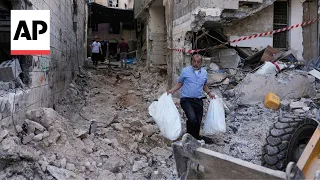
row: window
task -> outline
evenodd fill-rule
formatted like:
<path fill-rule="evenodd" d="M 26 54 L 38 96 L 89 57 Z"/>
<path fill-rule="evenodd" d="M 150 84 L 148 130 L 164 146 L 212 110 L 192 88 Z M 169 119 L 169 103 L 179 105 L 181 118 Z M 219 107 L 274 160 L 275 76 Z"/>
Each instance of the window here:
<path fill-rule="evenodd" d="M 275 30 L 287 27 L 288 25 L 288 12 L 289 14 L 288 6 L 288 2 L 286 1 L 278 1 L 274 2 L 274 18 L 273 29 Z M 273 47 L 283 49 L 287 49 L 288 35 L 288 31 L 284 31 L 286 32 L 277 33 L 273 35 Z"/>

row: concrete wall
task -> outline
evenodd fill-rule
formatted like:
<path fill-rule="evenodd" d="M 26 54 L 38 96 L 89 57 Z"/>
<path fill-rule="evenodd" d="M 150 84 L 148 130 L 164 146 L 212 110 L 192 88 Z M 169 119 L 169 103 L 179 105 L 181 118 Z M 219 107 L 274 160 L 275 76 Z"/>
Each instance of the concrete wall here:
<path fill-rule="evenodd" d="M 109 28 L 110 24 L 108 23 L 100 23 L 102 24 L 98 24 L 98 31 L 92 31 L 91 36 L 88 38 L 97 36 L 97 37 L 101 38 L 99 39 L 102 40 L 115 41 L 120 42 L 122 36 L 128 43 L 131 51 L 133 47 L 133 45 L 128 42 L 132 42 L 136 41 L 136 31 L 134 30 L 124 30 L 118 34 L 110 34 L 109 32 Z M 89 41 L 90 43 L 90 38 Z"/>
<path fill-rule="evenodd" d="M 272 30 L 273 28 L 273 20 L 274 16 L 273 9 L 273 5 L 272 5 L 260 11 L 254 15 L 239 21 L 231 25 L 224 28 L 223 29 L 224 34 L 229 37 L 230 41 L 238 38 L 242 36 L 246 36 L 254 34 Z M 262 37 L 250 40 L 243 41 L 236 43 L 232 44 L 233 46 L 244 47 L 249 47 L 253 48 L 262 49 L 268 46 L 268 45 L 273 46 L 273 38 L 274 37 L 271 36 L 267 37 Z"/>
<path fill-rule="evenodd" d="M 289 48 L 293 50 L 298 60 L 303 60 L 303 38 L 302 27 L 299 27 L 289 31 Z M 291 2 L 290 17 L 290 25 L 293 25 L 298 24 L 303 22 L 303 1 L 292 0 Z"/>
<path fill-rule="evenodd" d="M 14 9 L 26 9 L 51 10 L 50 38 L 51 48 L 51 54 L 48 56 L 37 56 L 19 57 L 20 60 L 28 58 L 30 82 L 23 90 L 17 89 L 13 91 L 1 92 L 0 102 L 1 106 L 0 113 L 1 124 L 6 125 L 11 123 L 11 118 L 5 118 L 13 112 L 17 112 L 16 116 L 14 116 L 17 120 L 21 119 L 20 115 L 25 111 L 32 108 L 43 107 L 52 107 L 58 100 L 64 92 L 72 80 L 77 74 L 79 70 L 78 66 L 82 66 L 84 60 L 86 56 L 87 22 L 87 16 L 88 12 L 87 5 L 83 0 L 76 0 L 78 7 L 78 13 L 74 14 L 72 1 L 68 0 L 28 0 L 33 4 L 29 6 L 23 1 L 14 1 Z M 74 31 L 74 21 L 77 21 L 77 26 Z"/>
<path fill-rule="evenodd" d="M 172 41 L 173 42 L 172 36 L 173 24 L 173 18 L 174 10 L 173 12 L 175 2 L 171 0 L 164 0 L 163 3 L 163 4 L 165 8 L 165 17 L 167 36 L 167 42 L 166 46 L 169 47 L 173 47 Z M 173 52 L 169 50 L 167 50 L 166 58 L 167 66 L 167 70 L 168 80 L 167 89 L 171 88 L 172 84 L 173 64 Z"/>
<path fill-rule="evenodd" d="M 149 33 L 150 45 L 150 60 L 151 64 L 166 64 L 165 55 L 166 46 L 165 45 L 165 19 L 164 14 L 165 16 L 165 10 L 163 6 L 157 6 L 153 7 L 153 6 L 149 8 L 149 12 L 150 14 L 148 24 L 150 35 Z"/>

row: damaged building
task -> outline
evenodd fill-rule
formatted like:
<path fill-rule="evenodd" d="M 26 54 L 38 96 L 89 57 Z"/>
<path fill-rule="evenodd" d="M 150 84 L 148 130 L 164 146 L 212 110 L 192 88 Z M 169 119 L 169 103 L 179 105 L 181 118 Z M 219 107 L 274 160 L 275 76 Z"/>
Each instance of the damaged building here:
<path fill-rule="evenodd" d="M 189 50 L 206 49 L 206 51 L 198 52 L 206 57 L 221 56 L 228 56 L 232 64 L 221 64 L 225 68 L 236 67 L 240 63 L 240 59 L 245 59 L 262 50 L 269 46 L 273 47 L 281 51 L 291 50 L 297 60 L 302 61 L 303 60 L 308 61 L 318 57 L 319 53 L 318 36 L 318 23 L 314 23 L 307 26 L 294 28 L 292 30 L 256 38 L 249 39 L 234 43 L 230 43 L 226 46 L 214 49 L 212 47 L 243 37 L 288 27 L 305 22 L 316 20 L 318 16 L 318 1 L 280 0 L 279 1 L 273 0 L 210 0 L 201 1 L 179 0 L 172 1 L 152 0 L 141 0 L 135 2 L 135 18 L 137 19 L 138 49 L 140 59 L 144 60 L 149 64 L 168 64 L 168 73 L 172 77 L 171 82 L 175 82 L 183 66 L 190 64 L 190 54 L 168 49 L 168 48 Z"/>
<path fill-rule="evenodd" d="M 134 13 L 137 20 L 138 58 L 150 68 L 162 66 L 166 66 L 168 77 L 168 90 L 175 85 L 182 69 L 191 64 L 191 56 L 196 53 L 203 55 L 203 66 L 208 72 L 208 85 L 213 92 L 224 100 L 225 106 L 227 130 L 222 136 L 216 135 L 212 136 L 216 144 L 207 148 L 209 149 L 260 165 L 279 170 L 284 170 L 287 164 L 291 161 L 297 162 L 302 152 L 300 147 L 304 148 L 306 144 L 299 141 L 300 137 L 308 142 L 317 126 L 316 118 L 317 114 L 317 107 L 313 102 L 319 95 L 318 81 L 307 72 L 314 68 L 319 68 L 319 17 L 318 13 L 319 1 L 315 0 L 306 1 L 293 0 L 175 0 L 135 0 Z M 281 101 L 275 111 L 267 108 L 265 102 L 268 94 L 275 94 Z M 296 104 L 304 104 L 297 108 Z M 173 94 L 178 97 L 180 93 Z M 301 129 L 295 134 L 297 128 Z M 313 103 L 301 103 L 309 101 Z"/>
<path fill-rule="evenodd" d="M 2 124 L 7 125 L 13 117 L 19 120 L 19 115 L 27 110 L 31 108 L 44 107 L 54 107 L 58 100 L 66 89 L 65 89 L 78 73 L 83 63 L 86 56 L 87 36 L 87 16 L 88 12 L 87 3 L 82 0 L 63 1 L 57 0 L 44 1 L 32 0 L 2 0 L 0 3 L 0 93 L 0 118 Z M 10 56 L 10 10 L 50 10 L 51 14 L 50 35 L 50 55 L 46 56 L 45 55 L 23 56 Z"/>

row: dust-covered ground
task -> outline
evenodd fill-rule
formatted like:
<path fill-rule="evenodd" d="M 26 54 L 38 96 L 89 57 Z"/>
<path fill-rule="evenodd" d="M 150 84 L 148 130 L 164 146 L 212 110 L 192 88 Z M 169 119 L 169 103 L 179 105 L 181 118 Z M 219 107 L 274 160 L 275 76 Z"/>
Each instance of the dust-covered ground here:
<path fill-rule="evenodd" d="M 23 124 L 16 126 L 17 133 L 12 130 L 3 129 L 0 134 L 0 179 L 96 179 L 100 180 L 107 179 L 178 179 L 171 147 L 171 142 L 162 137 L 157 126 L 148 113 L 148 106 L 166 92 L 167 82 L 166 74 L 160 70 L 149 72 L 142 68 L 135 66 L 129 70 L 122 70 L 115 68 L 109 71 L 105 68 L 99 69 L 87 69 L 82 71 L 70 85 L 64 96 L 54 108 L 39 108 L 26 113 L 26 119 Z M 220 90 L 215 89 L 216 93 L 224 98 L 226 116 L 227 132 L 210 136 L 214 143 L 203 145 L 206 148 L 260 165 L 262 156 L 266 156 L 267 164 L 271 165 L 281 161 L 281 153 L 277 146 L 273 146 L 281 135 L 293 131 L 287 126 L 295 123 L 288 122 L 288 118 L 282 123 L 274 124 L 283 116 L 280 109 L 276 111 L 265 108 L 262 103 L 253 105 L 238 105 L 232 91 L 222 95 Z M 310 107 L 285 113 L 297 120 L 307 116 L 314 117 L 317 109 L 312 104 L 310 99 L 300 99 Z M 179 104 L 179 99 L 173 98 L 182 117 L 183 135 L 186 131 L 185 125 L 186 118 Z M 205 120 L 209 102 L 205 100 L 203 123 Z M 287 109 L 290 103 L 297 100 L 293 100 L 281 105 L 281 109 Z M 268 136 L 277 138 L 270 138 L 269 146 L 265 146 Z M 270 131 L 270 127 L 274 127 L 274 131 Z"/>
<path fill-rule="evenodd" d="M 94 69 L 84 70 L 71 84 L 65 95 L 53 109 L 41 108 L 27 112 L 27 118 L 21 126 L 17 125 L 18 134 L 6 130 L 1 133 L 0 155 L 1 163 L 0 179 L 100 179 L 177 179 L 176 170 L 171 148 L 171 143 L 163 138 L 153 120 L 148 114 L 147 108 L 153 100 L 165 91 L 166 77 L 158 73 L 148 73 L 142 69 L 124 70 L 114 69 L 109 72 L 105 69 Z"/>

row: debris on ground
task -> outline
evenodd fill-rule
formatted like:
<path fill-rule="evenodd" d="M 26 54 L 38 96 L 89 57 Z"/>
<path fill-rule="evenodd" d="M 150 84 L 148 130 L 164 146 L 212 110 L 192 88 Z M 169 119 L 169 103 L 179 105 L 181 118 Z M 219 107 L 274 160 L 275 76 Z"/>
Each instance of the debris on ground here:
<path fill-rule="evenodd" d="M 271 132 L 273 127 L 278 126 L 278 122 L 290 116 L 293 119 L 302 120 L 307 118 L 314 119 L 317 117 L 317 106 L 314 102 L 318 93 L 317 83 L 316 79 L 307 72 L 296 59 L 291 52 L 281 52 L 277 51 L 270 46 L 254 57 L 255 63 L 254 65 L 252 59 L 248 58 L 251 62 L 249 63 L 244 62 L 244 66 L 238 67 L 234 70 L 220 66 L 224 71 L 219 73 L 208 68 L 209 77 L 208 81 L 209 85 L 214 92 L 219 95 L 223 95 L 225 105 L 227 132 L 222 134 L 216 134 L 210 137 L 215 142 L 211 145 L 206 145 L 206 148 L 260 165 L 262 165 L 262 156 L 268 153 L 264 147 Z M 264 104 L 265 96 L 271 92 L 280 97 L 280 108 L 276 110 L 268 109 Z M 267 63 L 274 64 L 274 71 L 270 74 L 256 73 L 254 72 Z M 204 120 L 208 109 L 209 104 L 209 100 L 205 100 L 204 111 Z M 206 67 L 210 67 L 210 63 L 215 63 L 219 66 L 219 61 L 212 60 L 206 63 Z M 282 63 L 288 63 L 282 68 L 276 67 Z M 288 132 L 293 128 L 289 128 L 284 131 Z M 278 61 L 280 63 L 269 63 Z"/>
<path fill-rule="evenodd" d="M 130 70 L 121 70 L 117 68 L 84 70 L 74 80 L 54 108 L 40 108 L 26 112 L 26 119 L 20 124 L 15 125 L 15 131 L 7 129 L 1 130 L 0 137 L 0 179 L 130 179 L 177 179 L 175 165 L 170 142 L 163 137 L 153 119 L 148 113 L 148 106 L 166 91 L 167 85 L 166 74 L 163 70 L 147 71 L 142 67 L 133 65 Z M 210 135 L 214 143 L 203 147 L 260 165 L 262 156 L 269 155 L 263 147 L 269 135 L 276 132 L 269 127 L 276 127 L 280 131 L 290 131 L 285 125 L 276 123 L 290 116 L 295 120 L 306 118 L 315 118 L 317 114 L 317 107 L 316 103 L 320 96 L 317 90 L 319 86 L 314 78 L 297 66 L 286 68 L 273 75 L 260 75 L 253 73 L 272 55 L 264 54 L 264 60 L 256 64 L 247 64 L 239 61 L 239 56 L 233 51 L 225 51 L 235 59 L 236 63 L 228 61 L 225 57 L 220 57 L 223 63 L 216 62 L 217 57 L 207 59 L 207 64 L 209 76 L 208 84 L 214 92 L 223 98 L 226 116 L 227 133 Z M 264 104 L 264 97 L 271 92 L 277 94 L 281 100 L 279 110 L 267 109 Z M 179 99 L 174 98 L 175 103 L 182 118 L 182 132 L 186 132 L 186 117 L 179 104 Z M 277 60 L 285 61 L 286 57 L 292 58 L 290 53 L 282 53 Z M 203 123 L 209 106 L 208 98 L 204 104 L 204 114 Z M 264 53 L 259 51 L 261 58 Z"/>
<path fill-rule="evenodd" d="M 136 71 L 131 70 L 123 71 L 118 70 L 111 72 L 104 70 L 90 70 L 78 77 L 70 85 L 64 96 L 55 107 L 55 110 L 50 108 L 40 108 L 26 112 L 26 118 L 22 124 L 16 125 L 18 134 L 10 130 L 2 130 L 0 136 L 0 154 L 2 171 L 0 171 L 0 179 L 56 179 L 60 180 L 67 179 L 176 179 L 175 165 L 170 144 L 161 135 L 155 123 L 148 114 L 147 109 L 150 102 L 165 90 L 165 76 L 159 76 L 159 72 L 149 73 L 142 70 Z M 136 72 L 145 73 L 139 79 Z M 158 88 L 158 92 L 153 91 Z"/>

